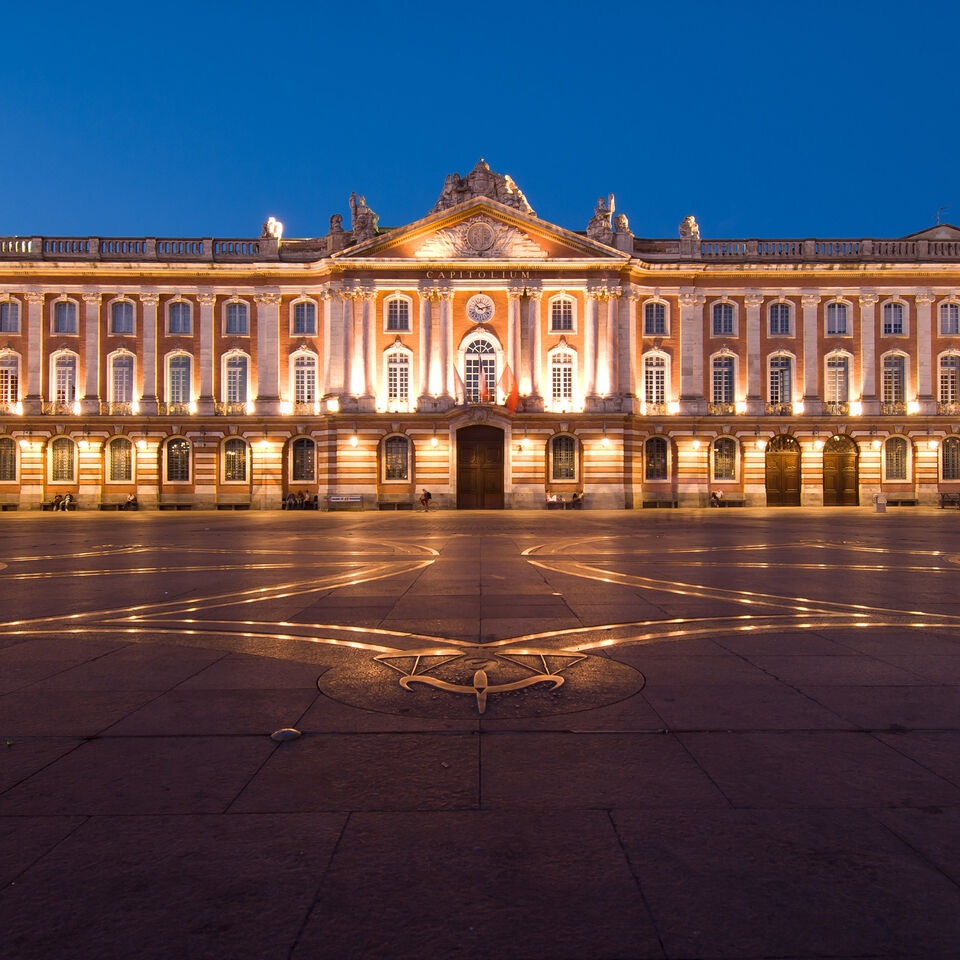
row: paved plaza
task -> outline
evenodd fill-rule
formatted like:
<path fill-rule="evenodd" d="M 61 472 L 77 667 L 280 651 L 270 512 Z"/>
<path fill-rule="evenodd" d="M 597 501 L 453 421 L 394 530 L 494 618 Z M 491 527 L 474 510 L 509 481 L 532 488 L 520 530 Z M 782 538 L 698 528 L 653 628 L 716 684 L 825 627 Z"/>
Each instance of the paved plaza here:
<path fill-rule="evenodd" d="M 0 574 L 0 956 L 3 960 L 453 958 L 541 960 L 902 958 L 956 960 L 960 931 L 960 512 L 904 507 L 879 516 L 864 509 L 585 512 L 4 514 Z M 270 739 L 282 727 L 302 732 L 291 740 Z"/>

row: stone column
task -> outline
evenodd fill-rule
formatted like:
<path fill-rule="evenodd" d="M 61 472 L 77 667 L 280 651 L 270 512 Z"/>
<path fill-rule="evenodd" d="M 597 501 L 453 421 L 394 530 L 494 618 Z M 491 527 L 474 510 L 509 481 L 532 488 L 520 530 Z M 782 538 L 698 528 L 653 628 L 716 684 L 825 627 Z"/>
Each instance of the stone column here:
<path fill-rule="evenodd" d="M 157 361 L 157 326 L 159 295 L 155 293 L 140 293 L 139 298 L 143 310 L 142 333 L 143 340 L 142 355 L 142 386 L 140 400 L 140 411 L 142 415 L 152 416 L 158 414 Z"/>
<path fill-rule="evenodd" d="M 28 305 L 27 328 L 27 348 L 26 392 L 23 403 L 24 413 L 28 415 L 39 415 L 42 409 L 43 357 L 43 305 L 44 293 L 36 291 L 28 291 L 23 295 Z"/>
<path fill-rule="evenodd" d="M 761 320 L 763 297 L 759 292 L 750 292 L 745 297 L 747 373 L 746 390 L 747 413 L 751 415 L 761 415 L 764 410 L 762 375 L 761 334 Z"/>
<path fill-rule="evenodd" d="M 200 356 L 199 360 L 200 372 L 200 392 L 197 403 L 197 407 L 199 415 L 213 415 L 215 407 L 214 386 L 214 308 L 216 296 L 210 293 L 201 293 L 196 298 L 200 308 Z"/>
<path fill-rule="evenodd" d="M 445 290 L 440 293 L 439 306 L 439 325 L 438 338 L 440 395 L 445 398 L 451 398 L 453 390 L 453 381 L 452 377 L 453 363 L 452 349 L 453 341 L 453 290 Z"/>
<path fill-rule="evenodd" d="M 688 291 L 680 293 L 681 373 L 681 412 L 687 414 L 700 414 L 705 412 L 706 406 L 703 394 L 703 325 L 702 308 L 706 297 Z"/>
<path fill-rule="evenodd" d="M 355 366 L 351 392 L 358 393 L 361 405 L 364 409 L 373 410 L 376 379 L 374 370 L 375 356 L 375 337 L 374 326 L 375 304 L 375 289 L 364 286 L 356 288 L 354 304 L 354 349 L 353 354 Z"/>
<path fill-rule="evenodd" d="M 618 340 L 621 348 L 618 352 L 618 373 L 616 390 L 621 396 L 636 397 L 638 384 L 637 306 L 640 296 L 635 287 L 628 285 L 620 297 Z"/>
<path fill-rule="evenodd" d="M 277 415 L 280 411 L 279 380 L 279 317 L 281 297 L 279 293 L 269 292 L 255 295 L 254 299 L 257 306 L 257 397 L 255 403 L 255 410 L 258 415 Z"/>
<path fill-rule="evenodd" d="M 818 387 L 820 362 L 819 355 L 819 343 L 818 306 L 822 298 L 816 293 L 806 293 L 801 296 L 803 332 L 804 383 L 804 404 L 805 414 L 816 415 L 821 414 L 823 397 Z"/>
<path fill-rule="evenodd" d="M 529 388 L 530 392 L 527 401 L 527 409 L 534 411 L 543 410 L 543 402 L 541 394 L 541 373 L 542 357 L 541 334 L 541 312 L 542 290 L 538 289 L 528 289 L 529 356 L 528 360 L 530 384 Z"/>
<path fill-rule="evenodd" d="M 418 406 L 422 407 L 429 396 L 431 342 L 432 336 L 432 319 L 431 300 L 434 295 L 433 289 L 423 287 L 419 289 L 420 308 L 419 313 L 419 342 L 418 365 Z"/>
<path fill-rule="evenodd" d="M 84 348 L 85 390 L 81 405 L 81 412 L 85 415 L 97 415 L 100 411 L 99 381 L 100 375 L 100 307 L 102 295 L 100 292 L 86 292 L 81 295 L 85 305 L 84 312 Z"/>
<path fill-rule="evenodd" d="M 935 392 L 935 358 L 932 353 L 933 323 L 932 305 L 934 297 L 930 291 L 916 291 L 914 298 L 916 306 L 915 313 L 917 353 L 917 374 L 919 413 L 929 415 L 937 413 L 937 396 Z"/>
<path fill-rule="evenodd" d="M 620 287 L 608 288 L 607 293 L 605 335 L 605 347 L 606 395 L 615 396 L 619 393 L 618 374 L 618 342 L 617 338 L 618 318 L 618 305 L 620 294 Z"/>
<path fill-rule="evenodd" d="M 521 337 L 520 326 L 520 303 L 523 292 L 523 287 L 512 287 L 507 288 L 508 306 L 506 362 L 515 378 L 519 376 L 519 362 Z"/>
<path fill-rule="evenodd" d="M 353 374 L 354 362 L 354 290 L 343 290 L 340 295 L 342 306 L 342 361 L 343 376 L 342 395 L 346 397 L 352 396 L 354 391 L 354 378 Z"/>
<path fill-rule="evenodd" d="M 584 376 L 583 381 L 585 399 L 589 402 L 597 399 L 598 332 L 599 299 L 603 293 L 603 288 L 591 287 L 587 289 L 584 323 L 584 355 L 583 362 Z"/>
<path fill-rule="evenodd" d="M 861 310 L 861 396 L 864 415 L 877 415 L 880 411 L 880 403 L 877 396 L 876 385 L 875 310 L 879 297 L 873 293 L 862 293 L 859 298 Z"/>
<path fill-rule="evenodd" d="M 331 394 L 331 357 L 332 353 L 331 344 L 333 319 L 332 314 L 332 298 L 329 288 L 325 288 L 316 295 L 321 305 L 322 318 L 320 330 L 322 334 L 322 355 L 320 371 L 320 382 L 318 386 L 318 397 L 325 398 Z"/>

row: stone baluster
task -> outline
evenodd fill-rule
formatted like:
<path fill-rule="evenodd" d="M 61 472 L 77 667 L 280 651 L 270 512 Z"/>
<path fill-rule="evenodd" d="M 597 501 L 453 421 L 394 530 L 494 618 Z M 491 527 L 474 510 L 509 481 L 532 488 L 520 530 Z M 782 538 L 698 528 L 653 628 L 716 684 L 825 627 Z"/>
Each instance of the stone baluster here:
<path fill-rule="evenodd" d="M 81 295 L 84 302 L 84 351 L 85 385 L 84 397 L 81 402 L 81 412 L 85 415 L 99 415 L 100 407 L 100 310 L 102 296 L 101 292 L 86 292 Z"/>
<path fill-rule="evenodd" d="M 156 292 L 139 293 L 139 299 L 142 306 L 142 383 L 140 401 L 140 413 L 149 416 L 156 415 L 158 411 L 157 367 L 157 327 L 159 296 Z"/>
<path fill-rule="evenodd" d="M 880 405 L 876 390 L 876 342 L 875 319 L 876 307 L 879 297 L 874 293 L 862 293 L 859 298 L 860 305 L 861 341 L 861 387 L 862 411 L 864 415 L 875 415 L 879 413 Z"/>
<path fill-rule="evenodd" d="M 279 380 L 279 319 L 281 295 L 275 292 L 258 293 L 254 298 L 257 308 L 257 397 L 255 403 L 256 413 L 260 415 L 277 415 L 280 411 Z"/>
<path fill-rule="evenodd" d="M 23 405 L 25 415 L 39 415 L 42 409 L 43 335 L 43 307 L 44 293 L 37 291 L 27 291 L 24 295 L 28 307 L 27 326 L 27 363 L 26 392 Z"/>
<path fill-rule="evenodd" d="M 217 295 L 210 293 L 200 293 L 196 299 L 199 304 L 200 344 L 200 392 L 197 403 L 198 413 L 202 415 L 210 415 L 214 413 L 215 406 L 214 387 L 215 380 L 214 373 L 215 358 L 214 353 L 214 308 Z"/>
<path fill-rule="evenodd" d="M 937 413 L 937 399 L 934 392 L 934 379 L 935 359 L 932 352 L 933 324 L 932 304 L 935 298 L 930 291 L 917 291 L 914 297 L 916 306 L 915 317 L 917 352 L 917 396 L 920 414 L 928 415 Z"/>
<path fill-rule="evenodd" d="M 746 396 L 747 412 L 752 415 L 762 414 L 764 408 L 761 363 L 761 323 L 763 295 L 757 292 L 750 292 L 745 297 L 747 373 L 746 386 Z"/>

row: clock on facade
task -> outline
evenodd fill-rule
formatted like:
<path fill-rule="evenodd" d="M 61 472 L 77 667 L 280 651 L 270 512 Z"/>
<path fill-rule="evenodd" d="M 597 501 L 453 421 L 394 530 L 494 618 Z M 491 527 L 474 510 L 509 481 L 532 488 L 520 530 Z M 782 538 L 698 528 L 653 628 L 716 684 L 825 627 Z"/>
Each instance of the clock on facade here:
<path fill-rule="evenodd" d="M 484 323 L 489 321 L 493 316 L 495 308 L 494 303 L 490 297 L 484 294 L 477 294 L 470 298 L 466 308 L 468 317 L 476 323 Z"/>

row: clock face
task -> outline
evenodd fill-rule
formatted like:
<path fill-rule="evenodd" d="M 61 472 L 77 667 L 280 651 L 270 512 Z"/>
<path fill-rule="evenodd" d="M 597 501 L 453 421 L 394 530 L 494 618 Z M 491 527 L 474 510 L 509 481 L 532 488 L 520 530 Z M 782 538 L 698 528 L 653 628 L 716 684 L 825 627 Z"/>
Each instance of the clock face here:
<path fill-rule="evenodd" d="M 470 298 L 466 308 L 468 317 L 476 323 L 484 323 L 489 321 L 493 316 L 495 307 L 494 303 L 490 297 L 484 294 L 477 294 Z"/>

